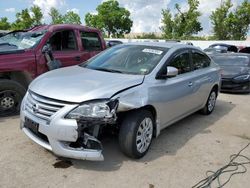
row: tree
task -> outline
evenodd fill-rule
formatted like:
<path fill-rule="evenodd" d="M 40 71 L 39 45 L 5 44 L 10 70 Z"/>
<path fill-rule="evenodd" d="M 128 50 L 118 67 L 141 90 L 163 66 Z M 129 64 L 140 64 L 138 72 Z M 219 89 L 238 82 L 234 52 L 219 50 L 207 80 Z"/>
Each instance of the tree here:
<path fill-rule="evenodd" d="M 63 22 L 63 15 L 61 15 L 57 9 L 52 7 L 50 10 L 49 15 L 51 18 L 51 24 L 62 24 Z"/>
<path fill-rule="evenodd" d="M 12 22 L 11 29 L 14 30 L 18 30 L 27 29 L 32 27 L 36 25 L 40 25 L 43 17 L 43 15 L 41 11 L 40 7 L 36 6 L 34 6 L 29 9 L 27 9 L 27 8 L 16 14 L 16 20 L 13 24 Z"/>
<path fill-rule="evenodd" d="M 230 13 L 228 17 L 228 27 L 232 29 L 229 29 L 230 33 L 230 39 L 237 40 L 245 40 L 247 35 L 248 30 L 249 32 L 250 20 L 250 1 L 245 0 L 241 5 L 237 7 L 235 13 Z"/>
<path fill-rule="evenodd" d="M 170 39 L 174 38 L 179 39 L 186 39 L 197 33 L 202 30 L 201 24 L 198 20 L 198 19 L 201 15 L 202 14 L 198 11 L 199 1 L 200 0 L 188 0 L 188 5 L 189 7 L 187 11 L 183 12 L 182 13 L 181 8 L 179 4 L 176 4 L 175 7 L 177 11 L 177 12 L 173 17 L 169 9 L 164 10 L 163 8 L 162 12 L 162 16 L 163 16 L 162 20 L 163 26 L 159 29 L 161 29 L 163 33 L 165 38 Z"/>
<path fill-rule="evenodd" d="M 32 13 L 33 24 L 36 25 L 41 25 L 43 16 L 41 9 L 39 6 L 35 6 L 34 4 L 34 6 L 30 8 L 30 9 Z"/>
<path fill-rule="evenodd" d="M 72 11 L 68 11 L 67 14 L 64 15 L 63 19 L 63 23 L 72 24 L 81 24 L 80 17 L 77 13 L 75 13 Z"/>
<path fill-rule="evenodd" d="M 120 7 L 118 2 L 115 0 L 110 0 L 105 2 L 104 2 L 100 5 L 97 8 L 97 15 L 93 14 L 87 13 L 85 17 L 85 21 L 86 25 L 98 28 L 107 33 L 109 37 L 112 35 L 118 37 L 128 33 L 130 33 L 133 22 L 130 18 L 130 12 L 126 9 L 122 7 Z"/>
<path fill-rule="evenodd" d="M 2 17 L 0 20 L 0 30 L 9 30 L 11 26 L 12 25 L 8 22 L 8 18 L 6 17 Z"/>
<path fill-rule="evenodd" d="M 160 29 L 162 30 L 164 37 L 164 38 L 169 39 L 175 38 L 173 37 L 174 33 L 173 35 L 174 25 L 174 21 L 172 20 L 172 16 L 170 10 L 168 9 L 165 10 L 162 10 L 162 14 L 163 18 L 162 19 L 162 23 L 164 24 Z"/>
<path fill-rule="evenodd" d="M 28 28 L 32 27 L 33 23 L 33 21 L 29 13 L 29 11 L 27 8 L 23 10 L 22 11 L 17 13 L 16 16 L 17 19 L 16 20 L 12 25 L 11 28 L 14 30 L 28 29 Z"/>
<path fill-rule="evenodd" d="M 213 25 L 213 29 L 214 37 L 219 40 L 244 40 L 246 37 L 247 33 L 249 29 L 250 21 L 250 3 L 246 0 L 244 0 L 242 4 L 238 6 L 235 10 L 231 10 L 232 6 L 231 0 L 227 0 L 219 7 L 214 11 L 213 11 L 211 16 L 210 17 L 211 21 Z"/>
<path fill-rule="evenodd" d="M 155 33 L 151 32 L 148 32 L 150 33 L 142 33 L 142 35 L 135 37 L 138 39 L 160 39 L 163 37 L 159 36 L 158 37 Z"/>
<path fill-rule="evenodd" d="M 228 25 L 226 24 L 226 20 L 228 16 L 229 10 L 233 5 L 232 6 L 231 0 L 227 0 L 227 1 L 222 3 L 221 6 L 214 11 L 212 13 L 210 17 L 211 21 L 211 22 L 213 25 L 213 30 L 215 38 L 221 40 L 229 39 L 228 32 Z"/>

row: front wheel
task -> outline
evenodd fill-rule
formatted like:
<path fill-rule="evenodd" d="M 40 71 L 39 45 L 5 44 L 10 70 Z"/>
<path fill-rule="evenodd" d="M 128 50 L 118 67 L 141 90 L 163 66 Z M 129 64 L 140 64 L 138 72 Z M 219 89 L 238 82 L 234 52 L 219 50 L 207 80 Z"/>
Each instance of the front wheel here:
<path fill-rule="evenodd" d="M 119 137 L 119 141 L 120 147 L 123 153 L 128 156 L 132 158 L 136 158 L 137 159 L 143 157 L 147 152 L 151 144 L 153 136 L 154 124 L 154 119 L 151 113 L 147 110 L 142 109 L 142 110 L 133 111 L 133 112 L 127 114 L 122 123 L 120 128 Z"/>
<path fill-rule="evenodd" d="M 213 111 L 215 107 L 217 97 L 217 93 L 215 89 L 213 89 L 210 93 L 205 106 L 204 107 L 201 111 L 202 114 L 207 115 L 211 114 Z"/>
<path fill-rule="evenodd" d="M 23 86 L 16 82 L 11 80 L 0 80 L 0 117 L 3 116 L 14 115 L 18 113 L 19 113 L 21 103 L 22 99 L 25 94 L 25 89 Z"/>

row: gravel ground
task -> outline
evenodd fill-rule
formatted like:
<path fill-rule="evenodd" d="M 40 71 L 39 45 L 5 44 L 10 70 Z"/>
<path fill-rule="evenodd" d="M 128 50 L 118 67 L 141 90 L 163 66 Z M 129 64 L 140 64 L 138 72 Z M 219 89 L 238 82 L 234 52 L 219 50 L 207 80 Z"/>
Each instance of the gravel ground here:
<path fill-rule="evenodd" d="M 106 187 L 157 188 L 180 188 L 191 187 L 199 181 L 204 178 L 207 170 L 216 170 L 229 162 L 230 155 L 236 153 L 248 143 L 250 142 L 250 95 L 221 94 L 218 99 L 216 108 L 214 113 L 209 116 L 204 116 L 196 113 L 165 129 L 158 138 L 154 140 L 148 153 L 142 160 L 132 160 L 124 156 L 119 150 L 118 142 L 116 138 L 109 138 L 104 140 L 104 153 L 105 161 L 101 162 L 95 162 L 64 159 L 60 159 L 28 139 L 19 129 L 19 117 L 0 118 L 0 187 L 72 187 Z M 247 165 L 248 172 L 234 176 L 226 187 L 233 188 L 249 187 L 250 171 L 250 165 Z M 250 147 L 245 150 L 243 154 L 250 157 Z"/>

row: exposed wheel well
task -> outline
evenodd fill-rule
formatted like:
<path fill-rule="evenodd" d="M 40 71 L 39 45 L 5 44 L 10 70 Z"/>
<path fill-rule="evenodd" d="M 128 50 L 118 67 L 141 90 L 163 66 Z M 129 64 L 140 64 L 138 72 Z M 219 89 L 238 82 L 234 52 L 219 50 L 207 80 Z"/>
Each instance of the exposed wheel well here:
<path fill-rule="evenodd" d="M 27 89 L 29 84 L 30 83 L 32 79 L 30 75 L 28 73 L 20 71 L 16 71 L 14 72 L 6 72 L 0 73 L 0 79 L 6 79 L 15 81 L 22 85 L 23 87 Z"/>
<path fill-rule="evenodd" d="M 151 105 L 147 105 L 141 108 L 149 110 L 152 114 L 154 118 L 155 121 L 157 117 L 156 109 Z"/>
<path fill-rule="evenodd" d="M 216 94 L 218 97 L 219 87 L 217 84 L 213 86 L 212 90 L 215 90 L 216 92 Z"/>

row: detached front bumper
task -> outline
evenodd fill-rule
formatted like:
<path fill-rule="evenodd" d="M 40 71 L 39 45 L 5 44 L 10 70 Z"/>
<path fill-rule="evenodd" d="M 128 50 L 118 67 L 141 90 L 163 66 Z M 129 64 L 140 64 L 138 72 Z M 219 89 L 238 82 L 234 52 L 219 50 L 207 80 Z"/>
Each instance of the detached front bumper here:
<path fill-rule="evenodd" d="M 30 113 L 30 110 L 21 109 L 20 120 L 21 118 L 20 126 L 23 132 L 32 140 L 36 143 L 45 148 L 51 151 L 56 155 L 68 158 L 71 158 L 85 160 L 100 161 L 104 160 L 101 149 L 95 149 L 80 147 L 71 147 L 70 144 L 74 143 L 83 135 L 79 135 L 77 122 L 76 120 L 64 119 L 64 117 L 71 109 L 75 108 L 75 105 L 69 105 L 63 107 L 56 113 L 50 117 L 50 121 L 43 120 L 32 113 Z M 35 123 L 39 128 L 35 131 L 26 126 L 25 125 L 25 120 L 28 119 Z M 93 140 L 94 138 L 88 135 L 84 135 L 86 143 L 88 139 Z M 24 97 L 23 104 L 26 100 Z M 98 142 L 98 140 L 94 140 Z"/>

